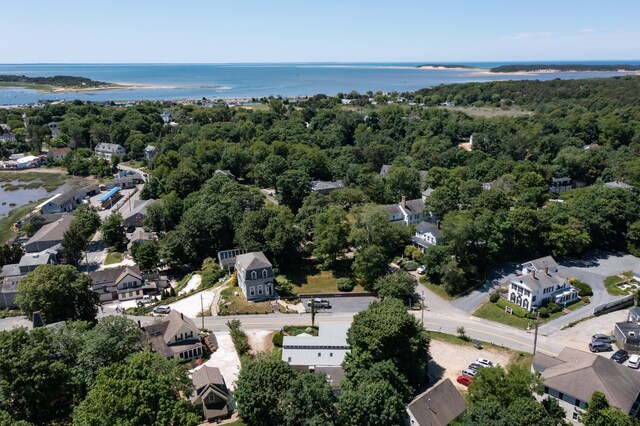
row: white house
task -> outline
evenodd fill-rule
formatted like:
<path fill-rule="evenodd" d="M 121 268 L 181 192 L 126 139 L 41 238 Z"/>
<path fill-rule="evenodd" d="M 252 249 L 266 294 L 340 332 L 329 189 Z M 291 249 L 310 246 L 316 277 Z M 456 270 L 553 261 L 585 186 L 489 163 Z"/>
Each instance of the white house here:
<path fill-rule="evenodd" d="M 105 143 L 104 142 L 97 145 L 94 150 L 97 155 L 104 158 L 108 160 L 114 155 L 124 155 L 126 152 L 124 148 L 119 144 Z"/>
<path fill-rule="evenodd" d="M 426 195 L 421 198 L 408 200 L 403 195 L 401 202 L 397 204 L 385 205 L 381 207 L 387 211 L 389 222 L 402 222 L 406 225 L 417 223 L 427 220 L 430 216 L 429 214 L 424 212 L 424 201 L 428 195 Z"/>
<path fill-rule="evenodd" d="M 558 194 L 568 191 L 572 189 L 572 179 L 569 177 L 562 177 L 560 178 L 552 178 L 552 182 L 549 191 Z"/>
<path fill-rule="evenodd" d="M 415 231 L 415 235 L 411 239 L 415 247 L 419 248 L 424 253 L 430 246 L 435 245 L 440 241 L 440 222 L 439 220 L 434 223 L 423 221 L 417 225 Z"/>
<path fill-rule="evenodd" d="M 522 274 L 512 279 L 509 284 L 508 293 L 508 300 L 530 311 L 532 311 L 549 302 L 554 302 L 560 305 L 564 305 L 572 303 L 578 300 L 578 295 L 579 291 L 568 283 L 567 279 L 558 273 L 558 265 L 551 256 L 547 256 L 522 264 Z"/>

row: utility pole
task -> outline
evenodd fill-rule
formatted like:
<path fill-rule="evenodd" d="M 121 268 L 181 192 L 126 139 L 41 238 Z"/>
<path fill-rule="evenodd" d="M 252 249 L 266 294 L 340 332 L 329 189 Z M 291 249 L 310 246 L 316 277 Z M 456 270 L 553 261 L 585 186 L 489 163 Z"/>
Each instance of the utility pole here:
<path fill-rule="evenodd" d="M 539 311 L 537 311 L 536 321 L 535 326 L 534 338 L 533 355 L 537 354 L 536 353 L 537 343 L 538 333 L 539 315 Z"/>
<path fill-rule="evenodd" d="M 421 325 L 424 329 L 424 315 L 425 305 L 424 301 L 425 297 L 424 295 L 424 291 L 422 291 L 421 310 Z"/>
<path fill-rule="evenodd" d="M 203 300 L 203 296 L 204 295 L 200 294 L 201 302 L 201 311 L 202 329 L 206 328 L 204 326 L 204 315 Z"/>
<path fill-rule="evenodd" d="M 311 311 L 312 327 L 316 326 L 315 325 L 315 299 L 311 299 Z"/>

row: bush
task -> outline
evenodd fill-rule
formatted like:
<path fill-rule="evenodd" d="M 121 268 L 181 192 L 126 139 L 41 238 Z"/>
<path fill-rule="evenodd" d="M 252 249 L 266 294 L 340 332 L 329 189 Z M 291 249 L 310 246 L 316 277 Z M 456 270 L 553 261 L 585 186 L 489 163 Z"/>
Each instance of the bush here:
<path fill-rule="evenodd" d="M 339 278 L 336 283 L 337 287 L 338 290 L 342 292 L 351 292 L 354 288 L 354 284 L 352 280 L 348 278 Z"/>
<path fill-rule="evenodd" d="M 236 319 L 229 321 L 228 320 L 227 325 L 230 330 L 230 335 L 235 348 L 239 356 L 247 354 L 250 349 L 250 346 L 248 341 L 248 337 L 244 331 L 240 329 L 241 323 L 239 320 Z"/>
<path fill-rule="evenodd" d="M 562 310 L 562 307 L 556 303 L 554 302 L 550 302 L 545 306 L 548 311 L 549 314 L 551 314 L 559 312 Z"/>
<path fill-rule="evenodd" d="M 289 280 L 283 277 L 278 277 L 275 284 L 275 288 L 278 293 L 282 295 L 288 295 L 292 294 L 292 291 L 293 287 Z"/>
<path fill-rule="evenodd" d="M 539 310 L 539 314 L 541 318 L 548 318 L 550 314 L 549 313 L 548 309 L 545 307 L 541 307 Z"/>
<path fill-rule="evenodd" d="M 282 347 L 283 343 L 283 337 L 284 337 L 281 331 L 277 331 L 273 336 L 272 341 L 273 345 L 277 347 Z"/>
<path fill-rule="evenodd" d="M 571 285 L 579 290 L 579 296 L 581 297 L 592 296 L 593 292 L 590 286 L 586 283 L 574 278 L 570 279 L 570 281 Z"/>
<path fill-rule="evenodd" d="M 500 298 L 500 295 L 498 291 L 495 291 L 495 292 L 491 294 L 489 299 L 491 303 L 497 303 Z"/>

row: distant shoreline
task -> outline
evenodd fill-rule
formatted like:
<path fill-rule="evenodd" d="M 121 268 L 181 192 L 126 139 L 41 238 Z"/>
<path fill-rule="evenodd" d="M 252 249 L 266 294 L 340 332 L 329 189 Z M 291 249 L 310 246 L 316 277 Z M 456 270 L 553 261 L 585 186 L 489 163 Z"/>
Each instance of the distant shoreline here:
<path fill-rule="evenodd" d="M 0 87 L 15 88 L 22 88 L 32 90 L 41 93 L 69 93 L 92 92 L 115 90 L 134 90 L 157 89 L 205 89 L 230 90 L 231 88 L 227 86 L 211 85 L 213 86 L 203 85 L 190 86 L 178 85 L 162 85 L 134 83 L 111 83 L 106 85 L 93 87 L 68 87 L 49 85 L 41 85 L 15 82 L 0 82 Z"/>

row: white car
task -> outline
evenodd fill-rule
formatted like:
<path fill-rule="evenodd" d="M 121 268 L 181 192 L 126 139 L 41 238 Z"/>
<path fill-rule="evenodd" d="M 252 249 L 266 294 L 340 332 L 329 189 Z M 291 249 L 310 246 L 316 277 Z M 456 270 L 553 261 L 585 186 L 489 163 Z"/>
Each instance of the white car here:
<path fill-rule="evenodd" d="M 638 369 L 640 366 L 640 355 L 634 355 L 636 354 L 632 355 L 631 355 L 628 360 L 628 366 L 629 368 Z"/>
<path fill-rule="evenodd" d="M 426 270 L 426 269 L 425 265 L 420 265 L 416 270 L 417 273 L 421 275 L 425 274 Z"/>
<path fill-rule="evenodd" d="M 491 361 L 484 358 L 480 358 L 476 359 L 475 363 L 488 367 L 492 366 L 493 364 Z"/>
<path fill-rule="evenodd" d="M 477 370 L 472 369 L 468 368 L 463 370 L 462 373 L 463 376 L 473 377 L 477 375 Z"/>

